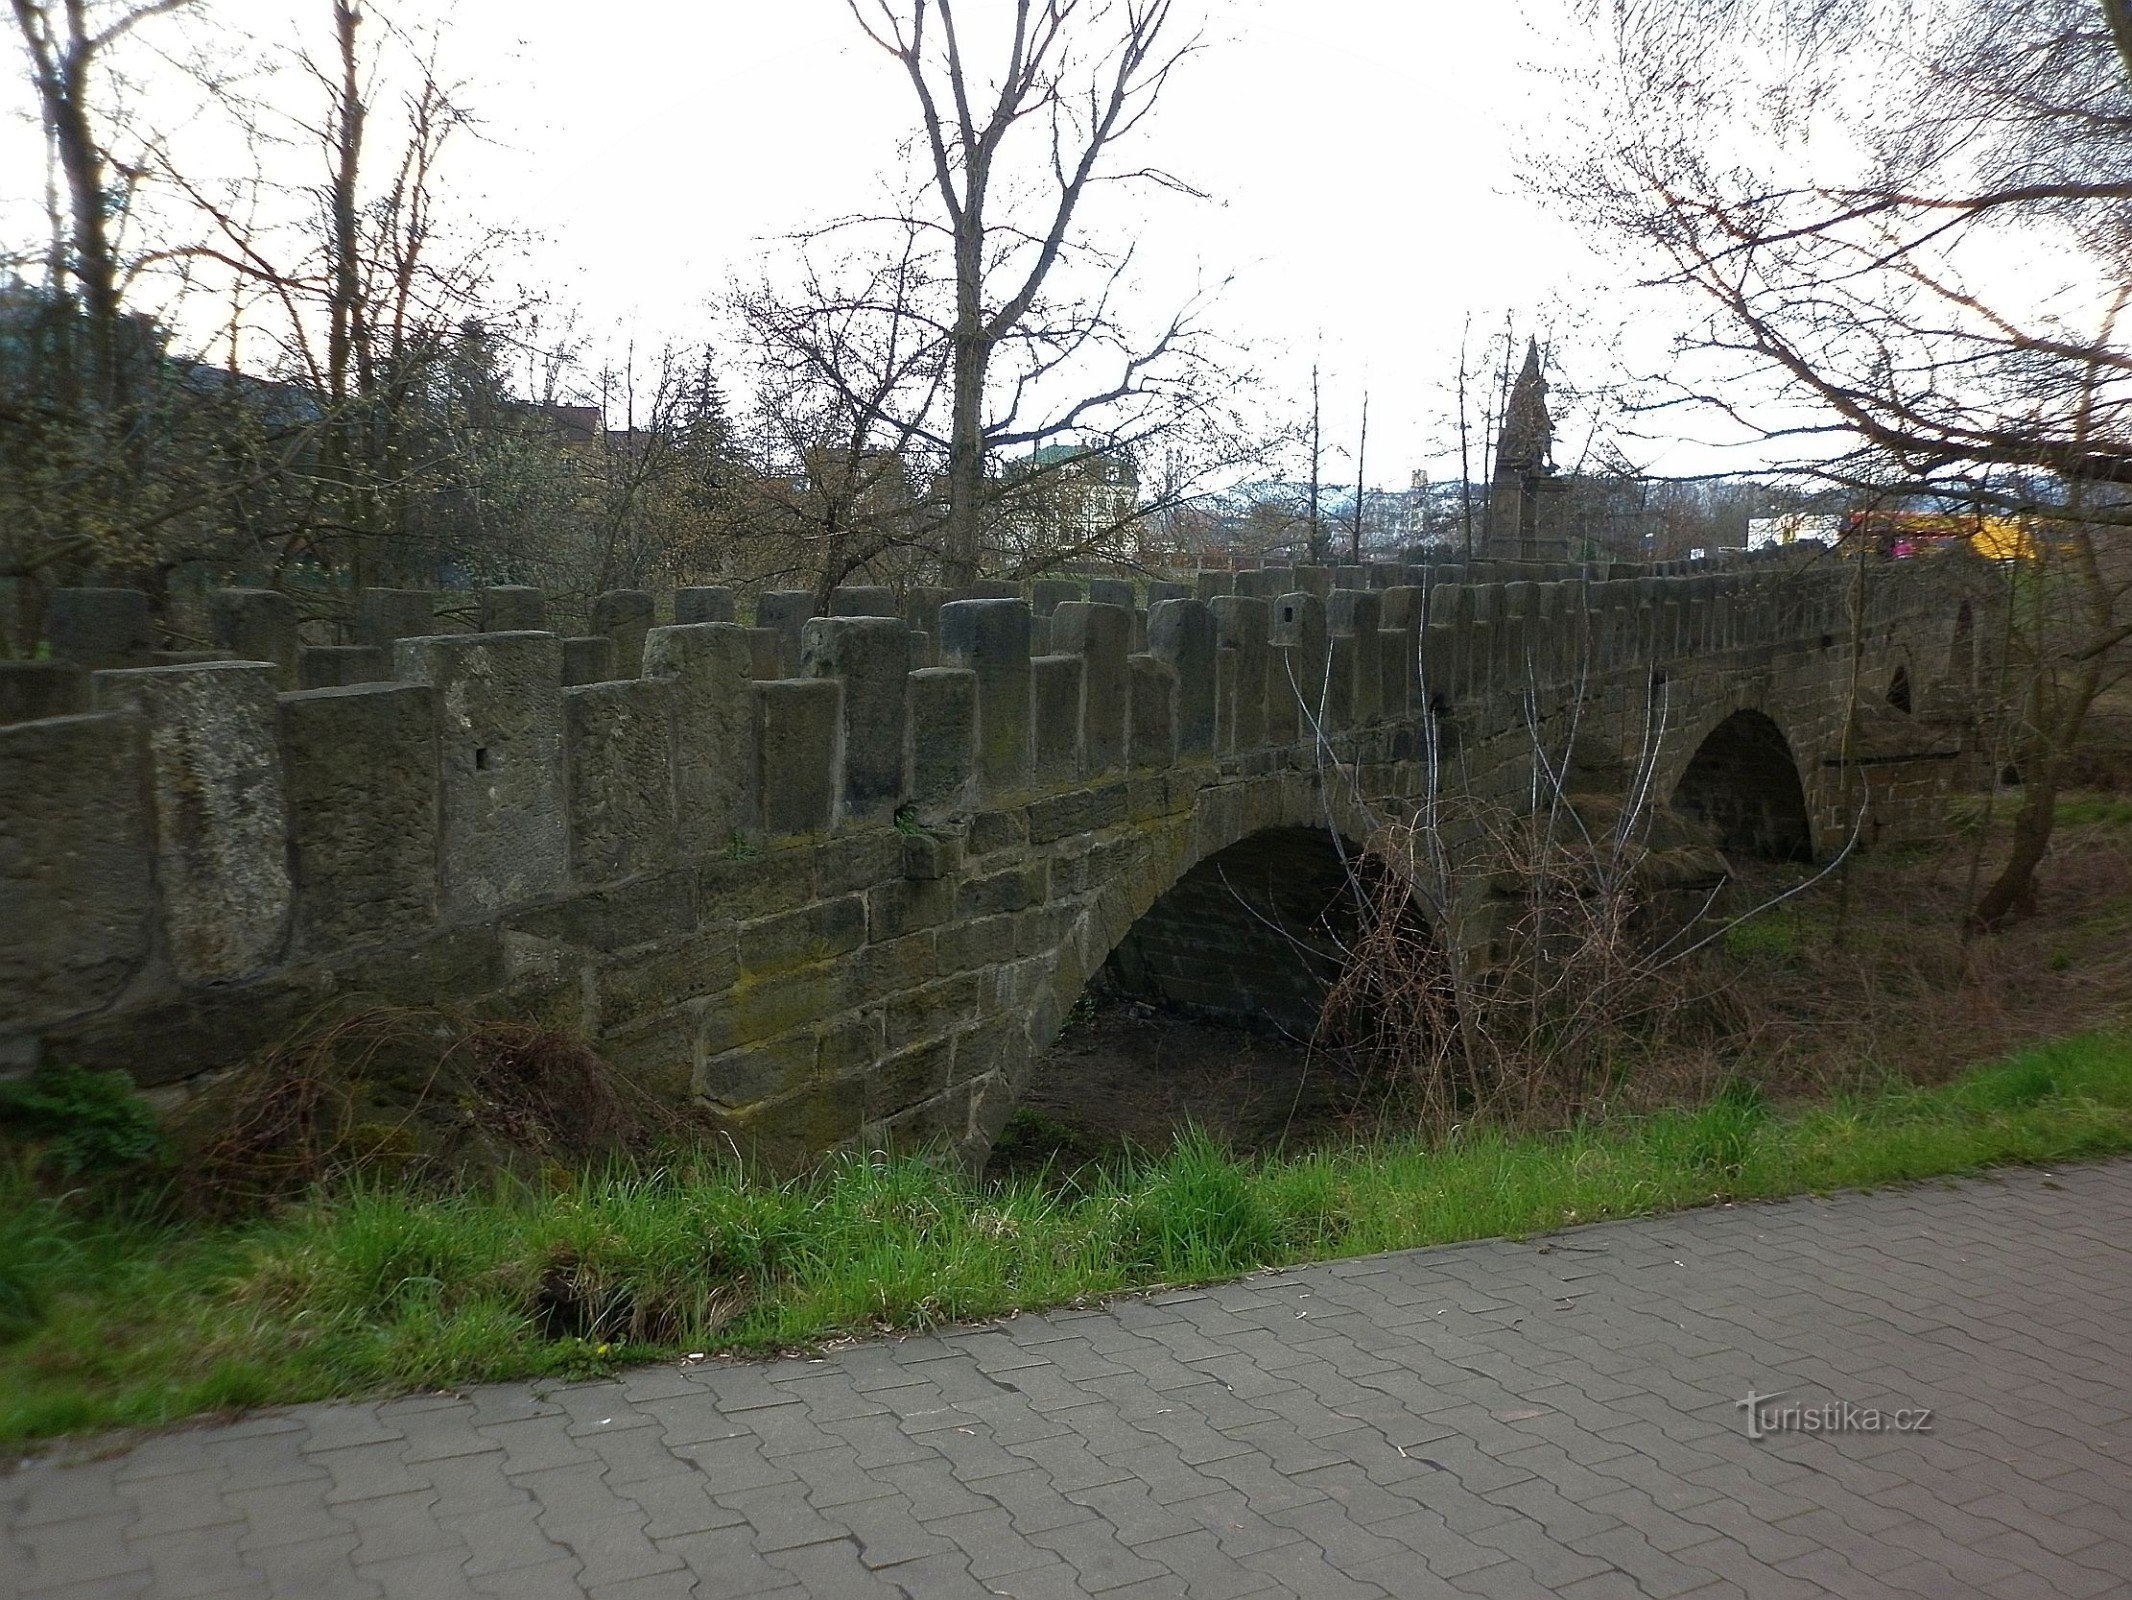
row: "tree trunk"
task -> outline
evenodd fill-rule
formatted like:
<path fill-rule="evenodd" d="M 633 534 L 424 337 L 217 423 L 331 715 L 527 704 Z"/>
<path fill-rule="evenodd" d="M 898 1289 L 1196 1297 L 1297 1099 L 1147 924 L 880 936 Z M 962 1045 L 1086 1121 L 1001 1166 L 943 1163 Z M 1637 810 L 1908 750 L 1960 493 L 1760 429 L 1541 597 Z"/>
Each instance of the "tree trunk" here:
<path fill-rule="evenodd" d="M 979 576 L 980 527 L 985 481 L 985 444 L 983 426 L 983 400 L 988 351 L 980 333 L 966 336 L 959 329 L 954 344 L 954 393 L 950 440 L 948 502 L 942 560 L 943 582 L 951 589 L 968 588 Z"/>
<path fill-rule="evenodd" d="M 948 501 L 942 557 L 943 583 L 951 589 L 968 588 L 979 576 L 980 526 L 985 483 L 984 397 L 990 349 L 982 306 L 983 244 L 982 192 L 974 177 L 956 241 L 957 309 L 952 339 L 953 387 L 948 476 Z"/>
<path fill-rule="evenodd" d="M 2031 780 L 2025 784 L 2023 799 L 2012 825 L 2012 851 L 2000 874 L 1978 903 L 1971 920 L 1978 931 L 1994 931 L 2012 920 L 2032 915 L 2035 909 L 2034 875 L 2045 857 L 2054 828 L 2057 788 L 2054 780 Z"/>
<path fill-rule="evenodd" d="M 2032 756 L 2022 760 L 2023 799 L 2012 826 L 2012 848 L 2009 858 L 1972 913 L 1971 926 L 1979 932 L 1995 931 L 2013 920 L 2031 915 L 2035 908 L 2035 875 L 2047 854 L 2056 819 L 2056 806 L 2065 760 L 2077 744 L 2089 709 L 2101 686 L 2100 657 L 2085 662 L 2056 718 L 2042 719 Z"/>

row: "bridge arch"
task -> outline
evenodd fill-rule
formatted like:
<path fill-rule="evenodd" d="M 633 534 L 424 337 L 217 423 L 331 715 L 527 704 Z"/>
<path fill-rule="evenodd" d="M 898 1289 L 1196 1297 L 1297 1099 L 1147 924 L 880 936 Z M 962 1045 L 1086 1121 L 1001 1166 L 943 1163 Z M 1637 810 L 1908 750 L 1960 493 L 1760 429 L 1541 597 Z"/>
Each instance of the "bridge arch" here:
<path fill-rule="evenodd" d="M 1887 704 L 1896 711 L 1904 715 L 1915 714 L 1915 693 L 1907 656 L 1898 656 L 1888 680 L 1884 698 Z"/>
<path fill-rule="evenodd" d="M 1810 811 L 1792 743 L 1768 712 L 1744 707 L 1724 716 L 1699 742 L 1672 789 L 1672 806 L 1678 813 L 1709 826 L 1726 855 L 1809 862 L 1814 856 Z"/>
<path fill-rule="evenodd" d="M 1359 853 L 1354 843 L 1324 828 L 1277 826 L 1259 831 L 1205 857 L 1186 871 L 1138 917 L 1098 970 L 1122 991 L 1187 1011 L 1231 1020 L 1268 1022 L 1293 1035 L 1307 1036 L 1316 1023 L 1325 993 L 1337 976 L 1359 921 L 1353 874 Z"/>
<path fill-rule="evenodd" d="M 1233 1020 L 1254 1016 L 1306 1037 L 1313 1028 L 1351 915 L 1335 905 L 1373 820 L 1353 797 L 1331 795 L 1313 772 L 1292 770 L 1236 785 L 1202 788 L 1187 809 L 1138 837 L 1056 943 L 1023 964 L 1021 1026 L 993 1089 L 972 1104 L 965 1155 L 982 1161 L 1088 985 L 1108 970 L 1127 991 Z"/>

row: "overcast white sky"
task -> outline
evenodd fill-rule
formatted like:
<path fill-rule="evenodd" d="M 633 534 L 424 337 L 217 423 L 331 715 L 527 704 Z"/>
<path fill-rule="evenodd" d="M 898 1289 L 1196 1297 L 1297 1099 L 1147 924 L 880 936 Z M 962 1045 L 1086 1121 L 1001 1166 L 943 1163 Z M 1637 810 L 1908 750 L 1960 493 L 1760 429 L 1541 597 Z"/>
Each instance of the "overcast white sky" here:
<path fill-rule="evenodd" d="M 1217 320 L 1259 348 L 1281 387 L 1299 391 L 1322 335 L 1329 431 L 1352 432 L 1364 384 L 1372 391 L 1372 481 L 1398 483 L 1442 443 L 1439 413 L 1466 313 L 1485 327 L 1540 306 L 1564 287 L 1565 269 L 1590 277 L 1575 241 L 1517 189 L 1513 153 L 1547 88 L 1527 67 L 1548 45 L 1537 26 L 1560 15 L 1556 0 L 1214 0 L 1208 51 L 1184 69 L 1145 136 L 1144 152 L 1211 194 L 1211 201 L 1156 206 L 1142 248 L 1170 280 L 1236 275 Z M 909 90 L 895 65 L 861 38 L 842 0 L 719 0 L 695 4 L 638 0 L 617 15 L 628 25 L 586 28 L 584 7 L 559 0 L 460 0 L 456 45 L 499 80 L 482 98 L 510 155 L 488 175 L 490 203 L 543 229 L 593 315 L 650 329 L 686 325 L 707 292 L 780 232 L 866 205 L 910 120 Z"/>
<path fill-rule="evenodd" d="M 1150 276 L 1168 285 L 1235 274 L 1217 320 L 1253 345 L 1282 390 L 1298 395 L 1322 340 L 1328 433 L 1350 437 L 1364 386 L 1372 392 L 1371 481 L 1402 485 L 1413 466 L 1446 472 L 1443 411 L 1464 319 L 1489 331 L 1509 312 L 1544 335 L 1549 304 L 1565 296 L 1607 321 L 1604 270 L 1516 184 L 1516 151 L 1539 132 L 1551 94 L 1532 65 L 1562 51 L 1567 0 L 1210 0 L 1209 49 L 1184 69 L 1144 137 L 1142 153 L 1209 192 L 1211 201 L 1155 207 L 1141 241 Z M 705 300 L 785 232 L 868 204 L 910 121 L 908 84 L 859 34 L 842 0 L 635 0 L 589 8 L 577 0 L 458 0 L 443 44 L 446 76 L 463 75 L 490 142 L 455 152 L 471 215 L 521 225 L 539 237 L 534 273 L 578 305 L 597 338 L 647 343 L 703 331 Z M 327 43 L 324 0 L 208 0 L 225 23 L 262 41 Z M 27 202 L 40 184 L 34 139 L 18 120 L 5 147 L 4 196 Z M 29 111 L 19 72 L 6 82 L 9 110 Z"/>

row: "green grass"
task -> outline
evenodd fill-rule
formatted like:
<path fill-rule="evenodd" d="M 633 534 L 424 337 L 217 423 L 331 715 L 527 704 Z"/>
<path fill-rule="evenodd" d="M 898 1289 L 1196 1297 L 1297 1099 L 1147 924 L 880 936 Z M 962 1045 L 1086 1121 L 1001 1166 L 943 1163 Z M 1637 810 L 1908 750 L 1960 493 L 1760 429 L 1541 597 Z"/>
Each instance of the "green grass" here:
<path fill-rule="evenodd" d="M 790 1183 L 760 1183 L 710 1161 L 448 1198 L 359 1189 L 325 1196 L 270 1220 L 222 1228 L 162 1221 L 147 1207 L 39 1194 L 21 1175 L 0 1176 L 0 1439 L 20 1440 L 263 1404 L 512 1378 L 585 1376 L 676 1352 L 773 1351 L 849 1334 L 978 1318 L 1161 1283 L 1224 1278 L 1269 1265 L 1552 1228 L 1707 1203 L 1883 1184 L 2017 1163 L 2053 1163 L 2132 1152 L 2132 1036 L 2096 1033 L 2026 1052 L 1933 1090 L 1895 1087 L 1827 1105 L 1775 1110 L 1742 1086 L 1699 1108 L 1542 1137 L 1476 1133 L 1436 1149 L 1395 1141 L 1285 1158 L 1235 1159 L 1200 1136 L 1067 1182 L 1024 1177 L 986 1186 L 918 1159 L 840 1161 Z"/>
<path fill-rule="evenodd" d="M 2106 794 L 2083 794 L 2059 798 L 2056 814 L 2057 825 L 2066 827 L 2083 826 L 2107 826 L 2120 827 L 2132 825 L 2132 799 Z"/>

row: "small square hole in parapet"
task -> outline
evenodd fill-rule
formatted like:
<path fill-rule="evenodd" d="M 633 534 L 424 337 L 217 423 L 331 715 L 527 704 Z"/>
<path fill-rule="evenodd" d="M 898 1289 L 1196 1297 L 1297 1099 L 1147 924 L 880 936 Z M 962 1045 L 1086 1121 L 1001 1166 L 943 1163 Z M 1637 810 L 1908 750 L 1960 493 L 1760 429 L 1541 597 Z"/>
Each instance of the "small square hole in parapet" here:
<path fill-rule="evenodd" d="M 475 747 L 473 753 L 473 765 L 476 770 L 488 770 L 491 766 L 491 751 L 486 747 Z"/>

